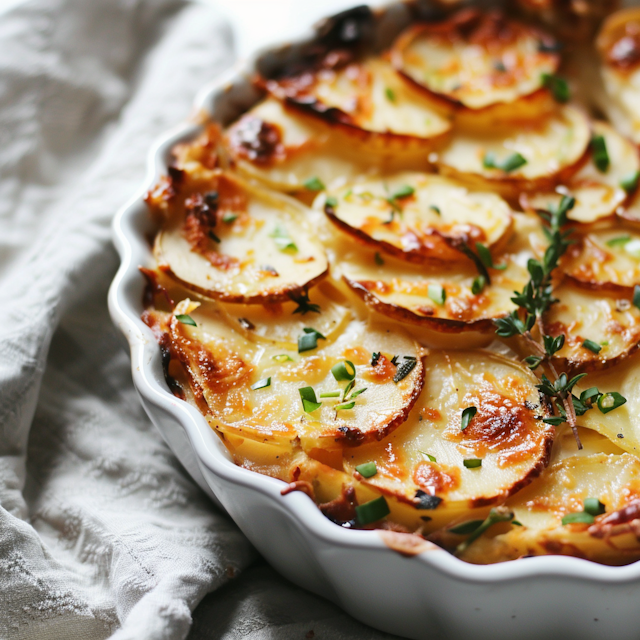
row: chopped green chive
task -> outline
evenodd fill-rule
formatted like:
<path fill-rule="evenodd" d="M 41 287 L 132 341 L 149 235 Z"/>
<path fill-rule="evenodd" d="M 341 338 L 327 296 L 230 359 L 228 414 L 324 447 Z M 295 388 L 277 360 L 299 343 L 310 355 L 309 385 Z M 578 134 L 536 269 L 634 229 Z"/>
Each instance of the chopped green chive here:
<path fill-rule="evenodd" d="M 289 355 L 285 354 L 280 354 L 272 356 L 272 359 L 277 360 L 275 361 L 282 363 L 282 362 L 295 361 Z"/>
<path fill-rule="evenodd" d="M 570 513 L 566 515 L 562 518 L 562 525 L 577 524 L 594 524 L 594 516 L 589 513 L 583 511 L 583 512 Z"/>
<path fill-rule="evenodd" d="M 597 354 L 601 351 L 602 347 L 601 345 L 591 340 L 587 339 L 585 339 L 582 344 L 582 347 L 587 349 L 593 352 L 593 353 Z"/>
<path fill-rule="evenodd" d="M 325 207 L 328 207 L 334 209 L 337 207 L 338 203 L 337 199 L 333 196 L 329 196 L 328 198 L 327 196 L 325 203 Z"/>
<path fill-rule="evenodd" d="M 433 204 L 431 204 L 430 206 L 429 204 L 429 209 L 436 213 L 439 217 L 441 214 L 441 209 L 437 206 Z"/>
<path fill-rule="evenodd" d="M 417 363 L 417 360 L 414 358 L 408 358 L 406 355 L 404 361 L 399 365 L 393 380 L 396 384 L 402 380 L 409 375 L 409 373 L 413 370 Z"/>
<path fill-rule="evenodd" d="M 635 191 L 638 185 L 638 181 L 640 180 L 640 171 L 635 171 L 634 173 L 630 174 L 623 178 L 620 182 L 620 187 L 628 193 Z"/>
<path fill-rule="evenodd" d="M 441 285 L 436 283 L 433 283 L 428 285 L 428 297 L 435 303 L 439 305 L 444 305 L 446 298 L 446 291 Z"/>
<path fill-rule="evenodd" d="M 480 258 L 485 267 L 496 269 L 499 270 L 504 270 L 507 268 L 507 264 L 495 265 L 489 248 L 485 245 L 479 242 L 476 242 L 476 249 Z"/>
<path fill-rule="evenodd" d="M 466 468 L 470 469 L 473 469 L 478 468 L 482 466 L 482 460 L 480 459 L 467 459 L 463 460 L 463 464 Z"/>
<path fill-rule="evenodd" d="M 384 265 L 385 261 L 384 260 L 379 252 L 376 252 L 374 256 L 374 260 L 376 265 L 380 266 Z"/>
<path fill-rule="evenodd" d="M 314 389 L 311 387 L 306 387 L 299 389 L 299 391 L 304 411 L 308 413 L 315 411 L 322 406 L 320 402 L 318 402 Z"/>
<path fill-rule="evenodd" d="M 234 222 L 238 217 L 238 215 L 237 214 L 229 213 L 224 214 L 224 215 L 222 219 L 223 223 L 230 224 Z"/>
<path fill-rule="evenodd" d="M 429 461 L 436 463 L 437 463 L 437 461 L 436 457 L 423 451 L 419 450 L 419 454 L 420 453 L 429 459 Z"/>
<path fill-rule="evenodd" d="M 354 379 L 356 375 L 356 371 L 355 367 L 353 363 L 347 360 L 335 364 L 331 369 L 331 372 L 336 381 L 350 381 Z"/>
<path fill-rule="evenodd" d="M 311 191 L 321 191 L 326 189 L 324 184 L 317 176 L 313 176 L 305 181 L 302 186 Z"/>
<path fill-rule="evenodd" d="M 415 193 L 415 189 L 411 186 L 406 184 L 401 186 L 391 195 L 390 199 L 396 201 L 394 200 L 400 199 L 411 196 Z"/>
<path fill-rule="evenodd" d="M 385 90 L 385 95 L 388 100 L 392 102 L 396 102 L 396 95 L 393 89 L 392 89 L 388 87 Z"/>
<path fill-rule="evenodd" d="M 486 279 L 483 275 L 478 275 L 473 281 L 471 289 L 472 293 L 475 295 L 481 294 L 486 285 Z"/>
<path fill-rule="evenodd" d="M 476 531 L 482 524 L 484 520 L 471 520 L 460 524 L 450 528 L 449 531 L 455 534 L 460 535 L 468 535 Z"/>
<path fill-rule="evenodd" d="M 186 314 L 177 314 L 175 317 L 180 323 L 191 326 L 197 327 L 196 323 L 190 315 Z"/>
<path fill-rule="evenodd" d="M 320 394 L 319 397 L 322 398 L 331 398 L 340 397 L 341 393 L 340 391 L 334 391 L 332 392 L 325 392 Z"/>
<path fill-rule="evenodd" d="M 624 245 L 624 249 L 627 254 L 636 259 L 640 259 L 640 239 L 633 239 Z"/>
<path fill-rule="evenodd" d="M 568 102 L 570 98 L 570 91 L 568 83 L 565 79 L 554 74 L 543 73 L 541 77 L 542 82 L 545 87 L 550 90 L 554 98 L 557 102 L 564 103 Z"/>
<path fill-rule="evenodd" d="M 591 141 L 591 145 L 593 156 L 593 160 L 596 167 L 600 172 L 607 172 L 610 162 L 605 139 L 602 135 L 594 135 Z"/>
<path fill-rule="evenodd" d="M 271 377 L 267 377 L 267 378 L 259 380 L 250 387 L 252 390 L 256 390 L 268 387 L 271 385 Z"/>
<path fill-rule="evenodd" d="M 515 526 L 522 527 L 523 525 L 522 523 L 516 520 L 514 520 L 510 523 Z"/>
<path fill-rule="evenodd" d="M 513 153 L 501 162 L 498 161 L 494 153 L 488 151 L 483 158 L 483 166 L 488 169 L 499 169 L 507 173 L 509 173 L 527 164 L 527 160 L 518 152 Z"/>
<path fill-rule="evenodd" d="M 604 414 L 611 412 L 627 402 L 626 398 L 617 392 L 609 392 L 601 395 L 598 399 L 597 404 L 600 411 Z"/>
<path fill-rule="evenodd" d="M 298 351 L 299 353 L 317 348 L 317 339 L 326 339 L 322 334 L 314 329 L 307 327 L 303 328 L 304 333 L 298 339 Z"/>
<path fill-rule="evenodd" d="M 379 496 L 381 497 L 355 507 L 357 522 L 361 525 L 366 525 L 380 520 L 390 514 L 390 510 L 384 496 Z"/>
<path fill-rule="evenodd" d="M 610 247 L 623 246 L 630 242 L 631 237 L 627 235 L 625 236 L 619 236 L 606 241 L 606 245 Z"/>
<path fill-rule="evenodd" d="M 280 251 L 289 251 L 296 252 L 298 249 L 295 243 L 294 243 L 287 230 L 283 225 L 279 224 L 278 223 L 270 235 L 274 240 L 277 247 Z"/>
<path fill-rule="evenodd" d="M 365 478 L 370 478 L 377 474 L 377 468 L 375 462 L 367 462 L 369 463 L 364 463 L 355 467 L 355 469 L 359 474 Z"/>
<path fill-rule="evenodd" d="M 633 295 L 633 304 L 636 308 L 640 309 L 640 285 L 635 285 Z"/>
<path fill-rule="evenodd" d="M 461 431 L 464 431 L 469 425 L 471 421 L 477 413 L 477 409 L 475 406 L 471 406 L 464 409 L 462 413 L 461 420 Z"/>
<path fill-rule="evenodd" d="M 218 244 L 222 242 L 221 241 L 219 237 L 211 230 L 209 230 L 208 233 L 209 238 Z"/>
<path fill-rule="evenodd" d="M 487 518 L 478 526 L 471 531 L 469 537 L 463 542 L 456 547 L 456 554 L 460 555 L 476 540 L 489 529 L 492 525 L 502 522 L 508 522 L 513 520 L 514 516 L 513 512 L 505 506 L 492 508 Z"/>
<path fill-rule="evenodd" d="M 586 498 L 584 501 L 584 511 L 594 517 L 605 513 L 605 505 L 596 498 Z"/>

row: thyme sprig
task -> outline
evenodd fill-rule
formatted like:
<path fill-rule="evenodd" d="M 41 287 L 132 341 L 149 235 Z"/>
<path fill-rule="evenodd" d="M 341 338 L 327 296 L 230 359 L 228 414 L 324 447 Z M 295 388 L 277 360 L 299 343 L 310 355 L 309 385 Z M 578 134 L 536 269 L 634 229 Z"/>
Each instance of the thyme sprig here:
<path fill-rule="evenodd" d="M 549 243 L 542 260 L 530 259 L 527 265 L 530 278 L 521 292 L 516 291 L 511 300 L 519 307 L 506 317 L 494 320 L 497 335 L 504 338 L 519 336 L 523 338 L 535 352 L 523 360 L 533 371 L 546 362 L 555 379 L 551 380 L 543 374 L 538 389 L 551 400 L 557 412 L 555 416 L 545 419 L 547 423 L 557 425 L 567 422 L 572 429 L 579 449 L 583 448 L 577 430 L 576 416 L 581 415 L 592 407 L 592 398 L 586 398 L 584 402 L 572 393 L 573 387 L 587 374 L 580 374 L 570 379 L 565 373 L 558 374 L 550 360 L 564 346 L 564 335 L 556 337 L 545 335 L 541 328 L 540 318 L 557 300 L 553 294 L 553 273 L 563 255 L 572 243 L 569 239 L 573 229 L 563 229 L 568 221 L 568 213 L 575 205 L 575 198 L 564 195 L 557 207 L 550 206 L 548 211 L 537 212 L 548 224 L 544 231 Z M 541 339 L 537 340 L 532 336 L 532 331 L 537 325 Z"/>

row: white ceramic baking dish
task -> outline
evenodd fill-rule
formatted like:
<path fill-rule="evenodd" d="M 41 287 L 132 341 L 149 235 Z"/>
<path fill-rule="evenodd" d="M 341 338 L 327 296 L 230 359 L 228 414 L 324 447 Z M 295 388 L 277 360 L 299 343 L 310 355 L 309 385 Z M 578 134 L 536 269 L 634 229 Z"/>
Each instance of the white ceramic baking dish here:
<path fill-rule="evenodd" d="M 140 319 L 144 283 L 137 266 L 154 264 L 147 239 L 153 225 L 142 197 L 165 171 L 172 145 L 198 135 L 201 127 L 193 122 L 182 124 L 159 140 L 149 154 L 147 177 L 140 189 L 116 215 L 113 226 L 115 243 L 122 261 L 108 296 L 112 319 L 125 336 L 131 351 L 133 379 L 147 413 L 189 473 L 217 504 L 226 510 L 254 545 L 277 570 L 293 582 L 335 602 L 359 620 L 383 630 L 413 639 L 466 638 L 501 640 L 555 638 L 637 640 L 640 635 L 640 564 L 612 568 L 576 558 L 555 556 L 529 558 L 490 566 L 469 565 L 437 548 L 406 558 L 385 545 L 377 531 L 346 530 L 326 519 L 307 495 L 296 491 L 282 497 L 283 482 L 235 466 L 222 443 L 198 411 L 170 393 L 164 379 L 159 348 L 148 327 Z M 196 111 L 227 125 L 260 97 L 248 81 L 255 68 L 264 69 L 299 54 L 299 44 L 260 53 L 252 60 L 241 64 L 202 91 L 196 99 Z M 407 5 L 394 4 L 376 13 L 376 42 L 383 47 L 411 18 Z M 309 32 L 299 42 L 315 37 Z"/>

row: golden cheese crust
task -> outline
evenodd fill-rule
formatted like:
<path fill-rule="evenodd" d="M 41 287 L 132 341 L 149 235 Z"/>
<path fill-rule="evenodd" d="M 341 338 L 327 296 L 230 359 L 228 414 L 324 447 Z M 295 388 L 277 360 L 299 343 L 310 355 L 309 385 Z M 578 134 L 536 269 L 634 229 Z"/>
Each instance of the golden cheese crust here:
<path fill-rule="evenodd" d="M 284 493 L 303 490 L 338 527 L 383 529 L 387 545 L 410 556 L 435 544 L 471 563 L 501 562 L 531 555 L 565 554 L 614 565 L 640 560 L 640 160 L 632 115 L 624 110 L 640 62 L 636 11 L 611 16 L 596 43 L 607 82 L 608 120 L 594 120 L 586 104 L 571 100 L 579 79 L 562 77 L 563 55 L 555 25 L 567 2 L 521 2 L 520 7 L 551 25 L 549 32 L 520 16 L 477 9 L 454 11 L 443 21 L 410 25 L 387 51 L 374 55 L 346 46 L 322 51 L 288 73 L 255 80 L 265 97 L 224 130 L 212 122 L 197 139 L 176 146 L 167 173 L 146 196 L 157 229 L 153 241 L 154 264 L 140 269 L 147 282 L 143 319 L 159 341 L 169 390 L 200 410 L 239 466 L 285 481 Z M 587 3 L 589 26 L 599 13 Z"/>

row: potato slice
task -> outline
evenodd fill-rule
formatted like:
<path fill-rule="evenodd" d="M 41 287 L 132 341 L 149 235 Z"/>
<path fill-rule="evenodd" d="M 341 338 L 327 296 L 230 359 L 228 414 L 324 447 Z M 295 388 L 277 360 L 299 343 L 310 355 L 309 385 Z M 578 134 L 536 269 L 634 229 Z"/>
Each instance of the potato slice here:
<path fill-rule="evenodd" d="M 420 264 L 467 261 L 464 255 L 450 246 L 442 235 L 463 239 L 471 243 L 481 242 L 493 249 L 507 238 L 512 225 L 512 213 L 508 204 L 494 193 L 469 191 L 464 185 L 437 176 L 418 173 L 402 173 L 382 179 L 370 180 L 328 192 L 328 202 L 336 201 L 335 206 L 325 206 L 325 211 L 332 222 L 345 232 L 368 244 L 400 259 Z M 319 204 L 323 204 L 325 199 L 319 199 Z"/>
<path fill-rule="evenodd" d="M 523 556 L 557 554 L 580 557 L 607 564 L 622 565 L 640 559 L 640 544 L 627 519 L 625 527 L 605 533 L 606 519 L 624 522 L 624 511 L 617 516 L 613 514 L 625 509 L 640 514 L 634 499 L 640 490 L 640 461 L 634 456 L 625 453 L 620 455 L 600 453 L 584 456 L 569 457 L 549 467 L 537 480 L 507 502 L 521 526 L 506 525 L 500 530 L 494 526 L 494 530 L 471 544 L 461 558 L 469 562 L 482 564 L 515 559 Z M 606 513 L 597 517 L 595 524 L 576 524 L 562 525 L 562 516 L 583 511 L 586 498 L 596 498 L 606 507 Z"/>
<path fill-rule="evenodd" d="M 443 174 L 457 177 L 473 184 L 495 189 L 502 193 L 516 197 L 524 190 L 552 190 L 556 185 L 569 179 L 581 166 L 591 138 L 589 120 L 582 111 L 570 106 L 565 106 L 538 121 L 473 130 L 459 130 L 441 153 L 437 162 Z"/>
<path fill-rule="evenodd" d="M 357 476 L 357 466 L 374 461 L 378 473 L 360 482 L 410 504 L 417 504 L 416 491 L 442 499 L 442 503 L 433 511 L 424 511 L 423 515 L 446 519 L 465 509 L 487 506 L 503 500 L 519 490 L 540 474 L 548 462 L 555 429 L 541 421 L 548 413 L 540 403 L 536 377 L 523 365 L 486 350 L 465 351 L 433 351 L 426 357 L 424 389 L 408 421 L 381 442 L 370 444 L 345 452 L 345 469 Z M 477 412 L 466 427 L 461 431 L 462 412 L 469 407 L 475 407 Z"/>
<path fill-rule="evenodd" d="M 225 146 L 233 162 L 242 173 L 266 183 L 273 188 L 284 191 L 302 191 L 310 179 L 316 178 L 326 186 L 339 185 L 362 176 L 409 167 L 420 169 L 430 167 L 423 145 L 404 139 L 396 143 L 391 150 L 383 139 L 378 145 L 345 134 L 317 118 L 305 114 L 269 96 L 248 112 L 227 130 L 223 138 Z"/>
<path fill-rule="evenodd" d="M 444 136 L 451 128 L 451 122 L 432 108 L 429 102 L 420 91 L 403 81 L 386 60 L 379 58 L 368 58 L 358 62 L 353 62 L 339 68 L 310 70 L 296 77 L 265 81 L 266 87 L 272 94 L 309 114 L 317 117 L 349 134 L 364 139 L 381 136 L 384 145 L 393 144 L 395 138 L 406 138 L 421 142 L 431 142 Z"/>
<path fill-rule="evenodd" d="M 591 373 L 577 386 L 575 394 L 579 395 L 585 388 L 597 387 L 601 393 L 617 392 L 626 398 L 627 402 L 613 410 L 603 414 L 598 408 L 594 408 L 578 419 L 578 424 L 586 428 L 591 429 L 607 437 L 622 449 L 637 456 L 640 456 L 640 386 L 640 361 L 637 354 L 625 359 L 616 366 L 605 370 Z"/>
<path fill-rule="evenodd" d="M 601 76 L 605 90 L 599 95 L 595 96 L 599 105 L 619 131 L 633 140 L 636 144 L 640 144 L 640 114 L 638 107 L 640 100 L 640 39 L 638 35 L 640 27 L 640 8 L 634 7 L 617 12 L 608 18 L 603 25 L 596 41 L 596 45 L 602 59 Z"/>
<path fill-rule="evenodd" d="M 305 220 L 308 211 L 303 205 L 279 195 L 258 189 L 229 174 L 219 174 L 211 186 L 217 194 L 217 204 L 210 208 L 206 202 L 206 194 L 192 194 L 186 201 L 184 210 L 180 209 L 168 219 L 156 238 L 154 252 L 159 265 L 188 288 L 203 295 L 231 302 L 272 302 L 287 301 L 324 277 L 328 271 L 328 263 L 322 246 L 312 238 L 314 233 Z"/>
<path fill-rule="evenodd" d="M 560 301 L 552 306 L 543 319 L 543 331 L 550 336 L 565 335 L 565 345 L 555 356 L 562 369 L 568 368 L 572 371 L 589 371 L 612 366 L 635 351 L 640 343 L 640 310 L 630 303 L 628 299 L 582 289 L 566 284 L 554 290 L 554 296 Z"/>
<path fill-rule="evenodd" d="M 550 205 L 557 206 L 563 195 L 568 193 L 576 199 L 575 205 L 568 213 L 569 219 L 582 223 L 591 223 L 614 216 L 619 210 L 622 214 L 622 207 L 629 198 L 629 194 L 622 185 L 627 183 L 640 169 L 640 159 L 637 147 L 604 122 L 596 122 L 593 126 L 593 134 L 604 138 L 610 162 L 608 169 L 604 172 L 599 171 L 591 158 L 560 190 L 564 193 L 554 192 L 534 195 L 527 198 L 529 206 L 535 209 L 548 209 Z"/>
<path fill-rule="evenodd" d="M 582 287 L 598 290 L 612 291 L 622 296 L 631 296 L 635 285 L 640 283 L 640 231 L 630 226 L 615 224 L 607 227 L 573 234 L 571 238 L 576 243 L 571 245 L 561 262 L 562 268 L 571 281 Z"/>
<path fill-rule="evenodd" d="M 422 389 L 424 371 L 421 359 L 422 350 L 417 343 L 402 333 L 384 326 L 353 320 L 332 340 L 317 336 L 317 346 L 299 353 L 297 349 L 285 349 L 279 345 L 248 341 L 243 332 L 227 324 L 225 315 L 212 304 L 199 306 L 188 313 L 195 326 L 178 321 L 177 316 L 194 305 L 188 301 L 176 305 L 175 315 L 161 317 L 160 324 L 173 357 L 184 364 L 196 396 L 204 398 L 211 424 L 221 432 L 265 442 L 284 445 L 299 437 L 303 448 L 337 449 L 343 444 L 353 446 L 384 437 L 405 420 Z M 348 380 L 338 381 L 330 369 L 345 360 L 355 367 L 355 383 L 343 399 Z M 299 389 L 312 386 L 320 406 L 307 405 L 308 412 L 304 409 Z M 381 353 L 374 367 L 371 363 L 373 352 Z M 398 366 L 391 363 L 394 356 L 398 356 Z M 333 409 L 351 402 L 355 403 L 338 410 Z M 322 399 L 322 393 L 335 394 Z"/>
<path fill-rule="evenodd" d="M 430 95 L 442 102 L 460 108 L 477 111 L 496 105 L 512 104 L 517 115 L 517 100 L 540 90 L 543 85 L 542 74 L 553 74 L 559 66 L 559 54 L 542 49 L 540 42 L 551 42 L 552 38 L 535 28 L 509 19 L 499 12 L 483 12 L 472 8 L 458 12 L 446 22 L 421 24 L 411 27 L 400 36 L 394 45 L 392 57 L 395 66 L 403 75 Z"/>
<path fill-rule="evenodd" d="M 494 255 L 494 261 L 498 266 L 507 265 L 505 270 L 490 269 L 491 283 L 478 293 L 473 293 L 473 282 L 479 275 L 472 262 L 446 267 L 416 267 L 386 257 L 381 265 L 373 253 L 368 253 L 357 247 L 341 255 L 342 262 L 335 268 L 334 277 L 341 275 L 346 283 L 375 311 L 401 321 L 434 329 L 441 332 L 496 331 L 492 319 L 506 315 L 516 308 L 511 299 L 515 290 L 522 290 L 530 277 L 526 267 L 527 261 L 543 243 L 539 222 L 534 215 L 514 214 L 514 234 L 510 236 L 503 255 Z M 445 292 L 444 304 L 440 292 L 440 286 Z"/>
<path fill-rule="evenodd" d="M 267 304 L 220 304 L 221 308 L 228 316 L 230 324 L 244 331 L 247 338 L 255 342 L 262 342 L 279 346 L 291 350 L 297 349 L 297 341 L 304 328 L 310 324 L 328 339 L 332 339 L 346 327 L 352 315 L 345 305 L 346 299 L 336 287 L 325 280 L 308 292 L 293 297 L 299 301 Z"/>

